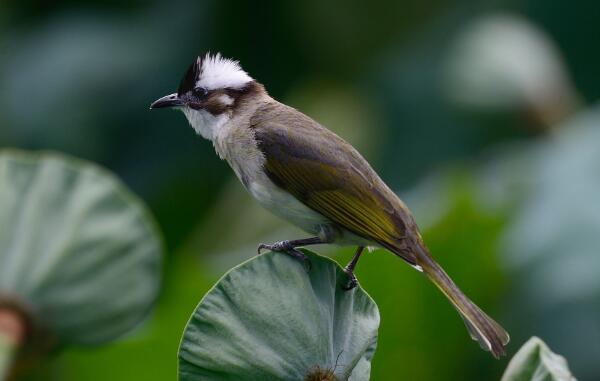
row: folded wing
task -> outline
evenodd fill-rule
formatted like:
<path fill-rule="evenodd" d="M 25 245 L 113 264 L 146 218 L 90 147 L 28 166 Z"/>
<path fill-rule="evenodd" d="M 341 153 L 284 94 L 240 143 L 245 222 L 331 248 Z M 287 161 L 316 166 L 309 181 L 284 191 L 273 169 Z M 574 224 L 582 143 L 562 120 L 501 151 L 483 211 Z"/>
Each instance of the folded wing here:
<path fill-rule="evenodd" d="M 264 169 L 269 178 L 280 187 L 284 189 L 310 208 L 320 213 L 348 231 L 379 244 L 395 253 L 411 264 L 416 266 L 416 260 L 406 241 L 407 234 L 415 234 L 416 226 L 412 217 L 402 202 L 383 182 L 362 156 L 349 144 L 333 133 L 299 112 L 284 105 L 278 104 L 268 106 L 257 113 L 251 122 L 259 147 L 266 160 Z"/>

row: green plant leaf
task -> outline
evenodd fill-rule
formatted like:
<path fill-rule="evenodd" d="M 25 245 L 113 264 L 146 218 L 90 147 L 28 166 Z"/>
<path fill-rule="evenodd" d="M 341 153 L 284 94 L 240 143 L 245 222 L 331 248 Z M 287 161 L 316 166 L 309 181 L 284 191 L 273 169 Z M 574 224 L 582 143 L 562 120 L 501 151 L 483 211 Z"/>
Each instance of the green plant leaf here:
<path fill-rule="evenodd" d="M 341 287 L 348 277 L 334 261 L 304 250 L 311 260 L 312 268 L 308 273 L 302 263 L 284 254 L 270 252 L 256 257 L 232 269 L 206 294 L 193 314 L 184 332 L 179 353 L 179 379 L 183 381 L 210 380 L 304 380 L 317 371 L 330 370 L 341 380 L 369 380 L 371 358 L 375 352 L 379 322 L 379 312 L 373 300 L 359 287 L 346 292 Z"/>
<path fill-rule="evenodd" d="M 133 328 L 146 316 L 155 301 L 159 289 L 162 254 L 162 241 L 152 218 L 142 203 L 111 174 L 92 164 L 53 153 L 30 153 L 14 150 L 2 150 L 0 154 L 0 296 L 15 299 L 27 309 L 35 322 L 41 323 L 62 344 L 97 344 L 111 340 Z"/>
<path fill-rule="evenodd" d="M 575 378 L 572 376 L 565 358 L 552 352 L 546 344 L 540 339 L 535 336 L 528 340 L 511 360 L 501 380 L 502 381 L 575 381 Z"/>

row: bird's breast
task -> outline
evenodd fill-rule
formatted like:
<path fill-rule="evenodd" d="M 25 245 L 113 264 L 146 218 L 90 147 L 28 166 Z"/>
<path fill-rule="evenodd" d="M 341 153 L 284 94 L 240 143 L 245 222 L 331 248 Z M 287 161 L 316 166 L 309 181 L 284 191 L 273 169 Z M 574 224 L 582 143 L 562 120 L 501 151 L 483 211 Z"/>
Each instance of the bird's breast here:
<path fill-rule="evenodd" d="M 332 223 L 327 218 L 311 209 L 299 201 L 293 196 L 273 183 L 264 173 L 253 178 L 246 187 L 259 204 L 277 216 L 297 226 L 308 233 L 315 235 L 319 234 L 323 226 Z"/>
<path fill-rule="evenodd" d="M 264 172 L 265 159 L 257 144 L 253 132 L 242 123 L 232 123 L 224 126 L 218 133 L 213 143 L 219 156 L 227 161 L 245 187 L 261 206 L 283 219 L 312 234 L 317 234 L 323 224 L 329 224 L 328 219 L 304 205 L 293 196 L 273 183 Z"/>

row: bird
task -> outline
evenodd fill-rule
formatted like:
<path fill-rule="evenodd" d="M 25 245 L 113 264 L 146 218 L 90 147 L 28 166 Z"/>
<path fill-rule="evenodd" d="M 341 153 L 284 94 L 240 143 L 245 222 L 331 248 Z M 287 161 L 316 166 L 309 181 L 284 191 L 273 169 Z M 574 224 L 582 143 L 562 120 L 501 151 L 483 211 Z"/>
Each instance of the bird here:
<path fill-rule="evenodd" d="M 308 238 L 288 240 L 258 246 L 259 254 L 263 249 L 285 253 L 304 262 L 310 271 L 310 260 L 297 248 L 317 244 L 336 244 L 344 246 L 356 246 L 356 251 L 344 271 L 349 277 L 343 288 L 349 291 L 358 285 L 354 272 L 363 249 L 376 247 L 388 250 L 425 275 L 441 290 L 461 316 L 471 336 L 484 349 L 497 358 L 505 354 L 505 347 L 510 339 L 508 333 L 465 295 L 429 253 L 414 218 L 406 205 L 385 183 L 358 151 L 343 139 L 303 113 L 276 100 L 268 94 L 264 86 L 244 71 L 238 61 L 216 54 L 207 53 L 196 58 L 185 73 L 176 92 L 162 97 L 151 103 L 150 109 L 173 108 L 182 111 L 195 132 L 212 143 L 218 156 L 229 164 L 243 185 L 260 205 L 279 217 L 295 225 L 308 234 Z"/>

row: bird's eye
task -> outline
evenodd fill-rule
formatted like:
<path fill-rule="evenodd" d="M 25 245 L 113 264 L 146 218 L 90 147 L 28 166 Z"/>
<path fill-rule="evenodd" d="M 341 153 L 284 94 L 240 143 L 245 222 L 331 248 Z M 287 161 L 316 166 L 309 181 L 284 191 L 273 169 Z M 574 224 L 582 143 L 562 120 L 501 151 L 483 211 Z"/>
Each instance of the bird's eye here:
<path fill-rule="evenodd" d="M 208 94 L 208 90 L 206 88 L 202 87 L 198 87 L 193 90 L 193 94 L 197 97 L 200 98 L 204 97 Z"/>

